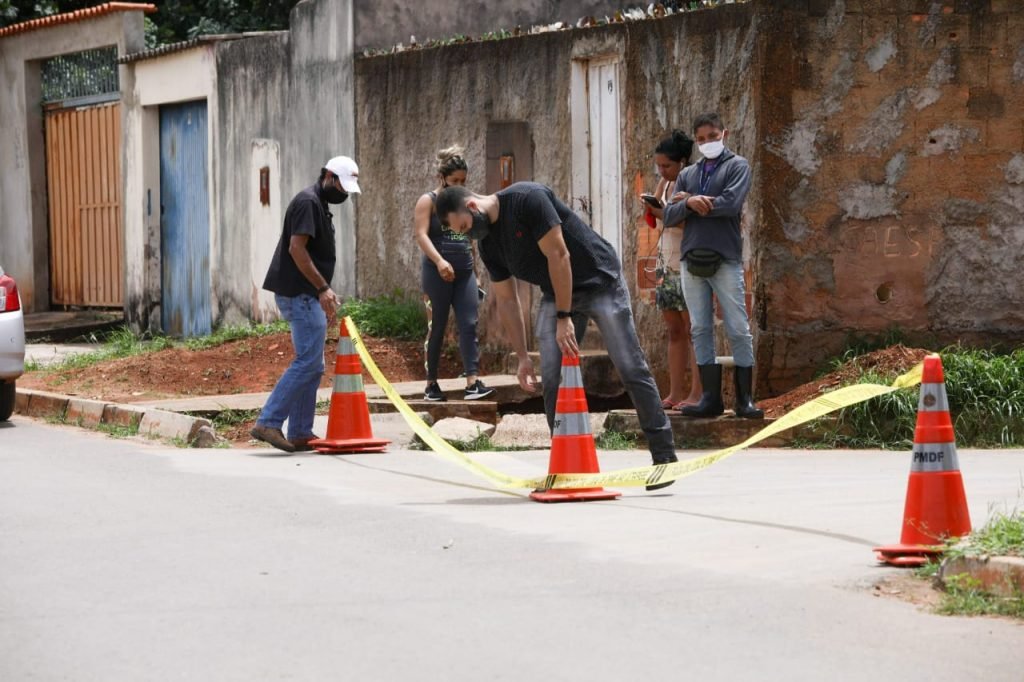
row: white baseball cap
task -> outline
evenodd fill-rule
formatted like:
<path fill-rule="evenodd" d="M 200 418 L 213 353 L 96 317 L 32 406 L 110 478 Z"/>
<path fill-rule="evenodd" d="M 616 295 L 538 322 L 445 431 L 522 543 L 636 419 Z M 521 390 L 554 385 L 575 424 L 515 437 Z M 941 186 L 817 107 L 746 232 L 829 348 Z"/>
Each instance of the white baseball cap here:
<path fill-rule="evenodd" d="M 329 160 L 323 167 L 338 177 L 343 189 L 349 193 L 361 193 L 358 181 L 359 170 L 355 161 L 347 156 L 337 156 Z"/>

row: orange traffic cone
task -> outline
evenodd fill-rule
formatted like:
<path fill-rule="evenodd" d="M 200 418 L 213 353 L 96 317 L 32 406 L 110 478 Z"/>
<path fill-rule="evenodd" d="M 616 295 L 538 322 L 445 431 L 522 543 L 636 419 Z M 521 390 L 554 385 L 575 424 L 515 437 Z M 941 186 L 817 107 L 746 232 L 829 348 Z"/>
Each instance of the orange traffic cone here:
<path fill-rule="evenodd" d="M 924 363 L 918 413 L 900 544 L 874 548 L 879 561 L 897 566 L 921 566 L 931 557 L 941 553 L 940 545 L 946 538 L 962 536 L 970 531 L 971 527 L 944 382 L 944 375 L 940 355 L 932 354 L 925 358 Z"/>
<path fill-rule="evenodd" d="M 561 374 L 552 439 L 552 447 L 549 464 L 549 474 L 574 473 L 600 473 L 582 380 L 579 357 L 563 356 Z M 596 488 L 534 490 L 530 495 L 531 499 L 541 502 L 591 501 L 617 499 L 622 493 Z"/>
<path fill-rule="evenodd" d="M 344 322 L 342 320 L 336 358 L 334 380 L 326 438 L 309 441 L 309 445 L 320 453 L 341 453 L 382 452 L 391 441 L 373 438 L 367 401 L 362 380 L 362 367 Z"/>

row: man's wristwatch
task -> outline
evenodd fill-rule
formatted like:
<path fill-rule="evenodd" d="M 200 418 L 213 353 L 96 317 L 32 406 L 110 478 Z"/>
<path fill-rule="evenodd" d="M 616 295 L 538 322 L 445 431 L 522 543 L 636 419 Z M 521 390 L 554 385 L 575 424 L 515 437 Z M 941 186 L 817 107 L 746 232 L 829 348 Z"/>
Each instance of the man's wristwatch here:
<path fill-rule="evenodd" d="M 325 285 L 317 290 L 317 295 L 319 296 L 330 289 L 330 285 L 329 284 L 325 284 Z"/>
<path fill-rule="evenodd" d="M 573 312 L 569 311 L 558 310 L 556 313 L 556 317 L 559 319 L 571 318 Z"/>

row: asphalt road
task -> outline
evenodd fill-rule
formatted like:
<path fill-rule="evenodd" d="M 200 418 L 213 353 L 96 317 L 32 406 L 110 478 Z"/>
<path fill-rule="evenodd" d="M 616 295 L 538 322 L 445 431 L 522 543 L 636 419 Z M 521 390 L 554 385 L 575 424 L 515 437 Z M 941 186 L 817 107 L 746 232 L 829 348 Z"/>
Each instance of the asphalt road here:
<path fill-rule="evenodd" d="M 1024 680 L 1024 625 L 1002 620 L 939 617 L 902 602 L 872 596 L 871 583 L 894 570 L 876 567 L 870 547 L 898 540 L 910 453 L 756 450 L 740 454 L 655 495 L 627 488 L 621 501 L 546 506 L 488 486 L 427 453 L 406 451 L 346 457 L 274 455 L 272 451 L 180 450 L 17 418 L 0 431 L 0 676 L 1 680 L 628 680 L 982 680 Z M 1020 504 L 1024 485 L 1024 451 L 960 451 L 975 526 L 995 507 Z M 487 463 L 515 475 L 533 475 L 545 469 L 546 453 L 481 453 Z M 601 453 L 604 469 L 643 464 L 644 453 Z"/>

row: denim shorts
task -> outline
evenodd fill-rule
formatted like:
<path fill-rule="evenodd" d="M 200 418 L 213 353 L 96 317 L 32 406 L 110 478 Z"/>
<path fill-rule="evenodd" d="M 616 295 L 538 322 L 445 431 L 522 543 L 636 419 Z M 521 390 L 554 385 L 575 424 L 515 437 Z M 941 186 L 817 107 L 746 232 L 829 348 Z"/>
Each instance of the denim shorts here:
<path fill-rule="evenodd" d="M 658 281 L 655 291 L 655 301 L 658 308 L 662 310 L 685 312 L 687 308 L 682 291 L 680 272 L 667 268 L 658 268 L 656 274 Z"/>

